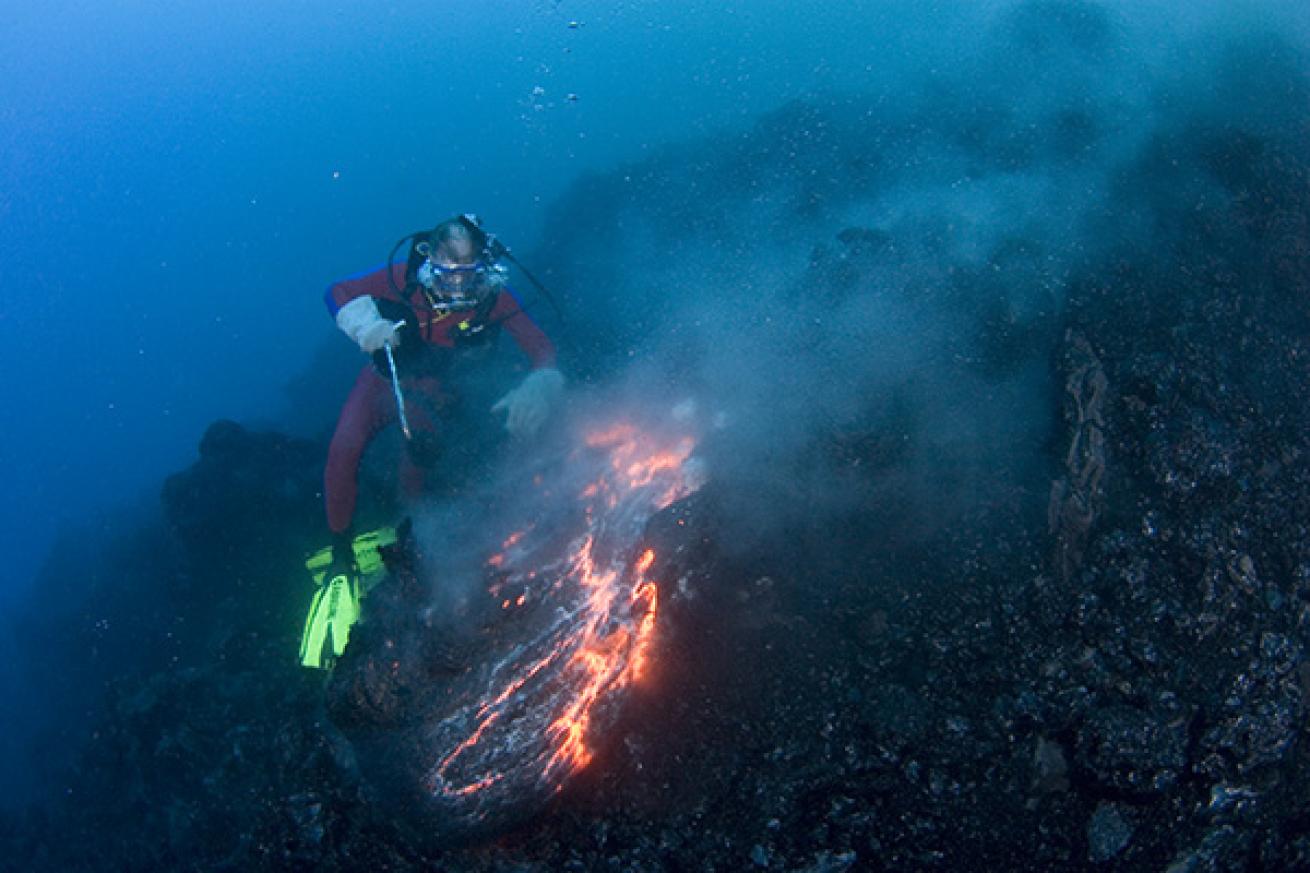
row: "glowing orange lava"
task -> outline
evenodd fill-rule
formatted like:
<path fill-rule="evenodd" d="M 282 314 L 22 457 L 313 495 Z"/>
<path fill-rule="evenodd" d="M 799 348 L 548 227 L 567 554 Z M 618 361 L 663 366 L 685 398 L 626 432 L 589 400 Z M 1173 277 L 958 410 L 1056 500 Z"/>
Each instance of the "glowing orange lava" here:
<path fill-rule="evenodd" d="M 480 704 L 469 716 L 467 735 L 429 772 L 428 789 L 444 797 L 467 797 L 499 784 L 504 773 L 461 762 L 470 751 L 487 741 L 512 746 L 532 724 L 541 733 L 540 781 L 554 791 L 569 777 L 592 761 L 595 753 L 592 732 L 600 703 L 646 675 L 658 614 L 659 585 L 648 576 L 656 562 L 655 550 L 645 549 L 632 558 L 647 519 L 696 488 L 682 468 L 696 445 L 691 437 L 662 438 L 624 422 L 585 434 L 579 457 L 585 460 L 599 452 L 599 469 L 578 494 L 581 529 L 562 556 L 530 567 L 524 529 L 509 536 L 486 564 L 502 574 L 491 590 L 498 593 L 504 585 L 517 585 L 524 593 L 509 597 L 496 595 L 502 609 L 524 605 L 530 591 L 535 607 L 512 619 L 544 622 L 537 636 L 541 649 L 530 657 L 521 645 L 487 672 L 487 689 Z M 546 700 L 544 711 L 530 712 L 528 700 Z"/>

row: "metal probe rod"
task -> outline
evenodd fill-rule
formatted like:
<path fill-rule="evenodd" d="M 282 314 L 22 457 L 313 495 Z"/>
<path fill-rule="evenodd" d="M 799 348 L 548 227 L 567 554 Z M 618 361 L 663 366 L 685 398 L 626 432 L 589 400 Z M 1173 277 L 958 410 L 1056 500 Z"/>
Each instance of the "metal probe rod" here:
<path fill-rule="evenodd" d="M 387 341 L 384 346 L 389 367 L 393 391 L 398 410 L 399 421 L 403 434 L 407 440 L 411 440 L 412 436 L 407 419 L 403 393 L 400 385 L 391 343 Z M 397 323 L 397 329 L 405 324 L 403 320 Z"/>

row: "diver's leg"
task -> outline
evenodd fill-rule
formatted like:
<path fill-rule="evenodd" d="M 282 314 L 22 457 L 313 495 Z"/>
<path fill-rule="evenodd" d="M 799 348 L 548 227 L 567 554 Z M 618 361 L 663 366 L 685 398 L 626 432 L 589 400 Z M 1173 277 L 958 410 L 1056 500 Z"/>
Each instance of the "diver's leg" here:
<path fill-rule="evenodd" d="M 329 449 L 324 478 L 324 495 L 329 528 L 334 533 L 343 533 L 350 528 L 357 501 L 359 465 L 369 443 L 388 422 L 395 417 L 388 386 L 370 365 L 363 368 L 342 410 Z"/>

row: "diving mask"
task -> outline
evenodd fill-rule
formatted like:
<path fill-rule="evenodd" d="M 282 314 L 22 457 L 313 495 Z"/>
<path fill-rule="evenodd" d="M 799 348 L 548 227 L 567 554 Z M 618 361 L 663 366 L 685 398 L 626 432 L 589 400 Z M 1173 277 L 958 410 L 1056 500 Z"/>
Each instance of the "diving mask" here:
<path fill-rule="evenodd" d="M 424 257 L 415 274 L 416 281 L 426 290 L 430 304 L 444 308 L 460 309 L 476 307 L 485 296 L 488 288 L 488 275 L 496 269 L 480 261 L 470 264 L 460 264 L 438 261 L 425 243 L 421 243 L 418 250 Z"/>

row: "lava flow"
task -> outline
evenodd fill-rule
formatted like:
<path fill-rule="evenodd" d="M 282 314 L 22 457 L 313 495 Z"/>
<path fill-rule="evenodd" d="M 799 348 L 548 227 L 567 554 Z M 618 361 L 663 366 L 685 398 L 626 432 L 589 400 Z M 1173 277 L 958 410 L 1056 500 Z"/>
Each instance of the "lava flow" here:
<path fill-rule="evenodd" d="M 688 462 L 696 442 L 690 437 L 655 434 L 626 423 L 587 433 L 560 478 L 570 486 L 550 485 L 558 492 L 549 500 L 551 518 L 517 528 L 485 562 L 491 596 L 506 625 L 513 626 L 495 657 L 468 676 L 470 694 L 430 731 L 429 740 L 439 752 L 423 783 L 427 795 L 460 819 L 471 822 L 484 819 L 527 795 L 552 795 L 590 761 L 624 694 L 647 670 L 659 603 L 659 586 L 651 575 L 657 555 L 639 543 L 650 516 L 693 491 L 700 485 L 695 462 Z"/>

